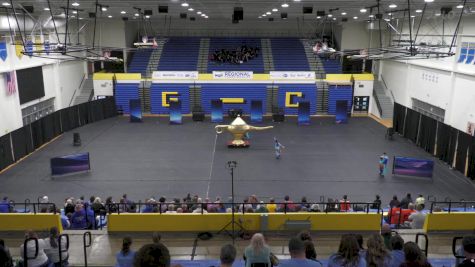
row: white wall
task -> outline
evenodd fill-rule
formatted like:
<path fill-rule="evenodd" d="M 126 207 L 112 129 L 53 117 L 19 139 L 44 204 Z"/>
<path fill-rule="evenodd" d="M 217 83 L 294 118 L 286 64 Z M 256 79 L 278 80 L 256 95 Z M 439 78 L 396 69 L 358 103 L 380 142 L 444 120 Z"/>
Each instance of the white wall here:
<path fill-rule="evenodd" d="M 23 126 L 21 113 L 19 101 L 18 93 L 11 95 L 7 95 L 5 75 L 2 73 L 0 73 L 0 136 L 12 131 Z"/>
<path fill-rule="evenodd" d="M 126 44 L 126 35 L 125 22 L 121 19 L 103 19 L 97 21 L 96 30 L 95 41 L 95 45 L 101 47 L 110 47 L 123 48 L 127 47 Z M 94 34 L 94 25 L 92 21 L 88 26 L 86 36 L 86 44 L 91 47 Z"/>

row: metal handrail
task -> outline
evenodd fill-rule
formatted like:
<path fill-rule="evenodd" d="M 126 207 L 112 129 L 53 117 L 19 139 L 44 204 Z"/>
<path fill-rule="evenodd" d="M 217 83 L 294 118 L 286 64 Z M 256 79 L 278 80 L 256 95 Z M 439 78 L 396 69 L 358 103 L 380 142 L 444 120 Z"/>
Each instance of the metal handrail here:
<path fill-rule="evenodd" d="M 457 254 L 456 245 L 458 240 L 462 240 L 464 238 L 462 237 L 454 237 L 452 241 L 452 252 L 455 258 L 460 259 L 465 258 L 465 256 L 463 255 L 459 255 Z"/>
<path fill-rule="evenodd" d="M 9 203 L 10 206 L 14 207 L 18 205 L 23 205 L 26 214 L 26 209 L 27 211 L 28 207 L 33 206 L 33 214 L 41 213 L 41 209 L 40 206 L 44 205 L 49 207 L 48 211 L 45 213 L 50 213 L 57 214 L 56 209 L 56 205 L 57 204 L 48 202 L 49 203 L 33 203 L 29 202 L 29 199 L 26 199 L 25 202 L 20 203 L 12 202 Z"/>
<path fill-rule="evenodd" d="M 68 252 L 70 243 L 69 242 L 69 235 L 67 234 L 60 234 L 58 238 L 58 244 L 59 260 L 60 266 L 63 266 L 63 262 L 62 255 L 63 252 Z M 66 247 L 63 251 L 62 246 L 62 238 L 65 237 L 66 239 Z"/>
<path fill-rule="evenodd" d="M 417 233 L 416 235 L 415 242 L 418 246 L 419 244 L 419 237 L 423 236 L 425 239 L 424 248 L 420 250 L 423 252 L 424 252 L 426 257 L 427 257 L 428 253 L 428 242 L 429 244 L 428 236 L 424 233 Z"/>
<path fill-rule="evenodd" d="M 84 232 L 83 236 L 83 240 L 84 262 L 85 267 L 89 266 L 88 265 L 87 260 L 87 247 L 91 247 L 92 243 L 92 237 L 91 232 L 87 231 L 88 232 Z M 86 241 L 87 239 L 87 243 Z"/>
<path fill-rule="evenodd" d="M 371 208 L 369 208 L 375 204 L 372 202 L 299 202 L 276 202 L 248 203 L 240 202 L 231 203 L 227 202 L 215 203 L 211 203 L 185 202 L 181 203 L 173 202 L 160 202 L 152 204 L 139 202 L 137 203 L 109 203 L 104 205 L 108 214 L 134 213 L 142 213 L 142 207 L 151 206 L 158 209 L 157 212 L 150 212 L 153 213 L 164 214 L 162 207 L 170 205 L 187 205 L 188 207 L 195 206 L 200 206 L 202 215 L 209 205 L 224 205 L 225 207 L 232 208 L 236 211 L 240 211 L 242 214 L 246 214 L 246 205 L 252 205 L 253 209 L 259 205 L 275 204 L 280 209 L 275 213 L 285 213 L 302 212 L 300 211 L 294 211 L 289 208 L 290 205 L 298 205 L 310 207 L 314 204 L 318 204 L 322 209 L 319 211 L 323 213 L 336 212 L 361 212 L 370 213 Z M 377 206 L 376 213 L 382 213 L 382 209 L 380 205 Z M 306 212 L 314 212 L 308 210 Z M 130 207 L 135 206 L 135 209 Z M 190 213 L 189 211 L 184 214 Z"/>
<path fill-rule="evenodd" d="M 24 267 L 28 267 L 28 260 L 32 260 L 37 258 L 39 251 L 39 246 L 38 239 L 36 238 L 27 238 L 26 240 L 25 238 L 24 244 L 23 251 Z M 28 255 L 27 246 L 28 242 L 32 240 L 36 241 L 35 242 L 35 253 L 33 257 L 29 257 Z"/>
<path fill-rule="evenodd" d="M 382 108 L 380 104 L 379 100 L 375 91 L 374 89 L 373 91 L 373 97 L 375 100 L 375 102 L 377 106 L 377 108 L 379 112 L 380 116 L 382 116 Z"/>
<path fill-rule="evenodd" d="M 467 204 L 475 205 L 475 201 L 435 201 L 431 203 L 430 212 L 431 213 L 433 213 L 433 207 L 439 204 L 447 204 L 448 206 L 448 213 L 450 213 L 453 206 L 454 205 L 459 205 L 457 206 L 463 205 L 464 209 L 465 212 L 467 208 Z"/>
<path fill-rule="evenodd" d="M 70 100 L 70 102 L 68 106 L 69 107 L 71 106 L 72 102 L 74 99 L 74 97 L 77 91 L 80 89 L 86 78 L 87 74 L 84 74 L 82 79 L 78 88 L 76 88 Z"/>
<path fill-rule="evenodd" d="M 386 89 L 390 92 L 392 99 L 393 102 L 395 102 L 395 98 L 393 93 L 392 91 L 387 85 L 384 79 L 383 75 L 381 75 L 381 80 L 383 83 L 385 87 L 385 89 Z"/>

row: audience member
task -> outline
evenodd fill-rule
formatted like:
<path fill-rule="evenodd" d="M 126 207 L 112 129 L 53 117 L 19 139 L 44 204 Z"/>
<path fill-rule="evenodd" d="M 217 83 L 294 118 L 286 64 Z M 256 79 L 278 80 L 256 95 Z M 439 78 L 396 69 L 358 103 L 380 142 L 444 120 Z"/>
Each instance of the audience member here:
<path fill-rule="evenodd" d="M 294 237 L 289 240 L 289 244 L 288 247 L 291 258 L 291 259 L 285 262 L 280 263 L 279 266 L 282 267 L 311 267 L 322 266 L 315 260 L 311 260 L 306 258 L 306 254 L 305 243 L 298 237 Z M 309 242 L 311 241 L 306 241 Z"/>
<path fill-rule="evenodd" d="M 134 262 L 135 253 L 132 249 L 131 251 L 132 239 L 129 237 L 124 237 L 123 240 L 121 251 L 116 254 L 116 261 L 117 259 L 116 267 L 132 267 Z"/>
<path fill-rule="evenodd" d="M 88 225 L 88 223 L 86 217 L 86 212 L 84 209 L 82 204 L 76 204 L 75 211 L 72 215 L 71 220 L 71 228 L 74 229 L 87 229 Z"/>
<path fill-rule="evenodd" d="M 403 222 L 409 221 L 409 216 L 414 213 L 416 212 L 414 203 L 409 203 L 408 208 L 409 209 L 404 209 L 401 211 L 402 219 Z"/>
<path fill-rule="evenodd" d="M 355 235 L 346 234 L 341 237 L 341 241 L 339 247 L 338 252 L 330 256 L 328 263 L 328 267 L 366 267 L 366 262 L 364 258 L 360 256 L 360 248 L 356 239 Z"/>
<path fill-rule="evenodd" d="M 417 205 L 416 208 L 416 212 L 411 214 L 408 218 L 410 222 L 410 225 L 412 229 L 421 229 L 423 228 L 426 216 L 427 215 L 422 212 L 423 208 L 423 206 L 421 205 Z"/>
<path fill-rule="evenodd" d="M 284 212 L 291 212 L 295 210 L 295 205 L 293 201 L 291 200 L 289 195 L 286 195 L 284 198 L 284 203 L 280 205 L 279 210 L 279 211 Z"/>
<path fill-rule="evenodd" d="M 400 235 L 395 235 L 390 238 L 391 250 L 391 262 L 390 267 L 398 267 L 405 261 L 404 250 L 403 252 L 404 241 Z"/>
<path fill-rule="evenodd" d="M 161 235 L 157 232 L 153 232 L 152 235 L 152 239 L 153 243 L 160 243 L 161 241 Z"/>
<path fill-rule="evenodd" d="M 418 205 L 422 205 L 423 209 L 425 206 L 425 199 L 422 194 L 418 194 L 420 195 L 416 198 L 415 203 L 416 207 Z"/>
<path fill-rule="evenodd" d="M 360 252 L 359 252 L 361 257 L 365 257 L 366 255 L 366 249 L 364 249 L 363 242 L 364 244 L 363 236 L 360 234 L 354 234 L 355 237 L 357 241 L 359 248 Z"/>
<path fill-rule="evenodd" d="M 91 207 L 94 212 L 94 214 L 99 215 L 101 211 L 105 210 L 105 208 L 100 198 L 98 197 L 96 197 L 93 201 L 91 205 Z"/>
<path fill-rule="evenodd" d="M 373 203 L 370 208 L 373 209 L 382 209 L 380 197 L 379 195 L 376 195 L 376 197 L 374 201 L 373 202 Z"/>
<path fill-rule="evenodd" d="M 274 198 L 270 198 L 269 202 L 267 205 L 266 203 L 266 207 L 269 213 L 273 213 L 276 212 L 277 204 L 276 206 Z"/>
<path fill-rule="evenodd" d="M 236 248 L 232 245 L 230 244 L 228 244 L 221 247 L 220 254 L 220 267 L 232 267 L 233 264 L 235 260 L 237 252 L 236 253 Z"/>
<path fill-rule="evenodd" d="M 367 241 L 367 246 L 366 257 L 365 257 L 368 267 L 389 267 L 391 260 L 391 256 L 389 252 L 386 248 L 383 239 L 380 235 L 376 234 L 372 234 Z"/>
<path fill-rule="evenodd" d="M 317 259 L 317 253 L 313 242 L 309 240 L 304 240 L 306 241 L 301 240 L 304 242 L 305 252 L 305 257 L 310 260 L 316 261 Z"/>
<path fill-rule="evenodd" d="M 67 216 L 67 214 L 71 214 L 74 213 L 75 207 L 74 203 L 73 205 L 73 200 L 72 198 L 68 198 L 67 200 L 66 198 L 66 201 L 64 205 L 64 212 Z"/>
<path fill-rule="evenodd" d="M 410 202 L 411 204 L 413 201 L 410 193 L 407 193 L 406 197 L 402 199 L 400 203 L 400 207 L 403 209 L 407 209 Z"/>
<path fill-rule="evenodd" d="M 391 229 L 390 225 L 386 224 L 383 224 L 381 228 L 381 235 L 383 238 L 385 246 L 387 249 L 391 249 L 390 241 L 391 235 Z"/>
<path fill-rule="evenodd" d="M 348 199 L 347 195 L 344 195 L 342 200 L 340 200 L 340 211 L 345 212 L 350 211 L 351 207 L 350 206 L 350 201 Z"/>
<path fill-rule="evenodd" d="M 390 208 L 399 207 L 400 207 L 400 201 L 399 201 L 397 196 L 395 195 L 394 195 L 392 200 L 391 200 L 389 204 Z"/>
<path fill-rule="evenodd" d="M 68 261 L 69 255 L 67 251 L 65 251 L 67 248 L 67 241 L 65 237 L 62 237 L 60 241 L 59 236 L 59 232 L 56 227 L 52 227 L 49 233 L 49 237 L 44 240 L 45 244 L 44 252 L 45 252 L 48 258 L 50 263 L 50 267 L 54 266 L 57 267 L 68 266 Z M 61 254 L 61 260 L 60 262 L 59 247 L 59 242 L 61 242 L 61 249 L 63 252 Z"/>
<path fill-rule="evenodd" d="M 297 237 L 303 241 L 313 241 L 311 236 L 310 232 L 306 231 L 300 231 L 302 232 L 298 233 Z"/>
<path fill-rule="evenodd" d="M 258 56 L 259 52 L 259 48 L 255 47 L 248 47 L 247 45 L 243 45 L 235 50 L 227 50 L 225 49 L 217 50 L 209 57 L 211 61 L 215 61 L 219 63 L 241 64 L 250 60 Z"/>
<path fill-rule="evenodd" d="M 401 264 L 400 267 L 431 267 L 431 264 L 427 261 L 425 257 L 416 243 L 412 242 L 407 242 L 404 246 L 403 250 L 404 250 L 405 259 L 404 263 Z"/>
<path fill-rule="evenodd" d="M 169 251 L 167 247 L 161 243 L 154 243 L 145 245 L 137 251 L 134 260 L 134 267 L 170 267 L 170 256 Z"/>
<path fill-rule="evenodd" d="M 244 252 L 244 256 L 246 263 L 245 267 L 251 267 L 251 264 L 256 263 L 267 263 L 269 267 L 271 265 L 270 258 L 270 248 L 266 245 L 265 240 L 263 235 L 259 233 L 255 233 L 251 238 L 250 245 L 245 248 Z"/>
<path fill-rule="evenodd" d="M 467 236 L 463 238 L 462 243 L 465 259 L 463 262 L 458 265 L 458 267 L 475 267 L 475 236 L 471 235 L 473 236 Z"/>
<path fill-rule="evenodd" d="M 11 208 L 10 202 L 8 198 L 8 197 L 5 196 L 0 203 L 0 213 L 8 213 L 12 211 L 12 206 Z"/>
<path fill-rule="evenodd" d="M 39 239 L 36 233 L 32 230 L 28 230 L 26 234 L 25 239 L 36 239 L 38 242 L 38 246 L 37 248 L 35 240 L 28 240 L 26 250 L 26 255 L 24 255 L 24 243 L 20 247 L 20 253 L 23 261 L 28 261 L 28 267 L 47 267 L 49 264 L 48 258 L 44 251 L 46 247 L 46 243 L 43 239 Z M 38 253 L 36 257 L 34 257 L 37 250 L 38 247 Z"/>
<path fill-rule="evenodd" d="M 3 239 L 0 239 L 0 266 L 5 267 L 13 267 L 13 262 L 9 248 L 6 246 Z"/>

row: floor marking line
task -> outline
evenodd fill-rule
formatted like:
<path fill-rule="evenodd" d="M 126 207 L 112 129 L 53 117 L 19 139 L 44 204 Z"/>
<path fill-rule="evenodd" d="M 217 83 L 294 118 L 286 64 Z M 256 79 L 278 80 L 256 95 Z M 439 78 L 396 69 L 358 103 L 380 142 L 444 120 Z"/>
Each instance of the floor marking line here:
<path fill-rule="evenodd" d="M 211 179 L 212 176 L 214 163 L 216 148 L 218 134 L 216 133 L 215 137 L 213 150 L 212 155 L 212 159 L 211 163 L 209 176 L 207 188 L 206 194 L 206 198 L 210 197 L 209 196 L 209 194 Z"/>

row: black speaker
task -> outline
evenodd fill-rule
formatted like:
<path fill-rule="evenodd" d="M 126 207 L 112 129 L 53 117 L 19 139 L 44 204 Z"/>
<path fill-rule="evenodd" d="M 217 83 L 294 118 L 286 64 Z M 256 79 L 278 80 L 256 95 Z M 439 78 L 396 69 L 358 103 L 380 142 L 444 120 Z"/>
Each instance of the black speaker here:
<path fill-rule="evenodd" d="M 233 20 L 243 20 L 243 8 L 241 7 L 234 7 Z"/>
<path fill-rule="evenodd" d="M 288 14 L 286 13 L 281 13 L 281 19 L 287 19 L 288 18 Z"/>
<path fill-rule="evenodd" d="M 34 13 L 34 7 L 32 6 L 23 6 L 24 9 L 29 13 Z"/>
<path fill-rule="evenodd" d="M 347 22 L 348 20 L 348 18 L 342 18 L 342 22 Z"/>
<path fill-rule="evenodd" d="M 73 133 L 73 145 L 76 146 L 81 146 L 81 139 L 79 133 Z"/>
<path fill-rule="evenodd" d="M 89 14 L 88 12 L 89 18 L 95 18 L 96 17 L 95 13 L 91 12 Z"/>
<path fill-rule="evenodd" d="M 274 18 L 268 18 L 268 21 L 272 22 L 273 20 L 274 22 Z"/>
<path fill-rule="evenodd" d="M 313 12 L 313 7 L 303 7 L 303 14 L 312 14 Z"/>
<path fill-rule="evenodd" d="M 168 13 L 168 6 L 158 6 L 158 12 L 161 13 Z"/>
<path fill-rule="evenodd" d="M 273 113 L 272 118 L 274 122 L 284 122 L 285 118 L 284 113 L 284 109 L 282 108 L 274 107 L 273 109 Z"/>
<path fill-rule="evenodd" d="M 232 23 L 234 24 L 238 24 L 239 22 L 240 21 L 236 19 L 235 15 L 232 15 Z"/>
<path fill-rule="evenodd" d="M 316 14 L 318 16 L 324 17 L 326 15 L 325 12 L 326 11 L 317 11 Z"/>
<path fill-rule="evenodd" d="M 124 21 L 128 21 L 128 17 L 122 17 L 123 22 Z"/>
<path fill-rule="evenodd" d="M 182 19 L 186 19 L 187 17 L 187 13 L 180 13 L 180 18 Z"/>
<path fill-rule="evenodd" d="M 452 10 L 452 8 L 450 7 L 442 7 L 441 10 L 441 14 L 444 15 L 448 15 Z"/>
<path fill-rule="evenodd" d="M 192 120 L 195 121 L 204 121 L 205 117 L 205 113 L 204 112 L 200 106 L 195 106 L 192 111 Z"/>
<path fill-rule="evenodd" d="M 195 21 L 197 19 L 194 17 L 190 17 L 190 21 Z"/>
<path fill-rule="evenodd" d="M 383 14 L 375 14 L 375 18 L 378 19 L 383 19 Z"/>
<path fill-rule="evenodd" d="M 147 16 L 152 16 L 153 14 L 152 10 L 144 10 L 144 15 L 146 16 L 149 15 Z"/>
<path fill-rule="evenodd" d="M 234 119 L 238 116 L 242 117 L 243 113 L 242 109 L 229 109 L 228 111 L 228 115 L 229 117 Z"/>

